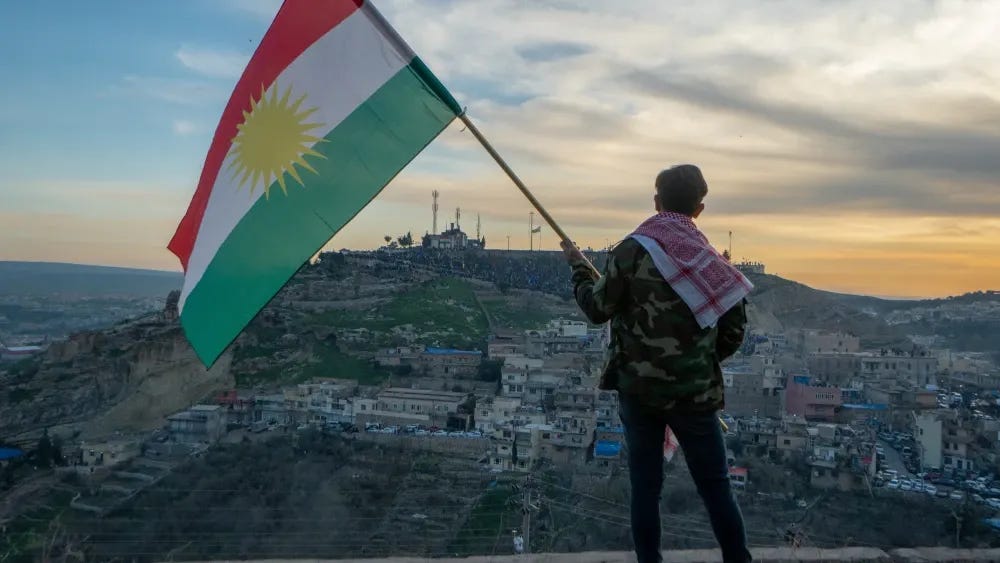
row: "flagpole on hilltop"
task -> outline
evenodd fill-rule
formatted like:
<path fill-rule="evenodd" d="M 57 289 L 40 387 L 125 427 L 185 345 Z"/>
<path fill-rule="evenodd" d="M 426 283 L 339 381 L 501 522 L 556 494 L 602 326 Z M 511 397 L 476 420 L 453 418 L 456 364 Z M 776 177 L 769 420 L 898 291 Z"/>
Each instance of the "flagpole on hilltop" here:
<path fill-rule="evenodd" d="M 458 117 L 479 142 L 543 218 L 562 241 L 573 244 L 573 242 L 515 173 L 472 122 L 464 111 Z M 596 268 L 587 259 L 587 264 L 596 276 L 600 275 Z"/>

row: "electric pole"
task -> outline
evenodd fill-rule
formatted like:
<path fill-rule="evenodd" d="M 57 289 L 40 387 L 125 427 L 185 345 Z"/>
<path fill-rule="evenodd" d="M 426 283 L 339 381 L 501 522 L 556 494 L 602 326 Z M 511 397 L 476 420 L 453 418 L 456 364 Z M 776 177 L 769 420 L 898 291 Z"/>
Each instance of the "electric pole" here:
<path fill-rule="evenodd" d="M 524 540 L 524 553 L 530 553 L 530 540 L 531 518 L 532 505 L 531 504 L 531 497 L 532 479 L 530 473 L 526 478 L 523 489 L 522 500 L 522 533 Z"/>
<path fill-rule="evenodd" d="M 956 549 L 960 548 L 960 536 L 961 528 L 963 520 L 962 516 L 954 510 L 951 510 L 952 514 L 955 519 L 956 523 L 955 541 L 955 545 Z"/>
<path fill-rule="evenodd" d="M 507 250 L 509 253 L 510 249 L 510 235 L 508 235 L 506 236 L 507 240 Z"/>

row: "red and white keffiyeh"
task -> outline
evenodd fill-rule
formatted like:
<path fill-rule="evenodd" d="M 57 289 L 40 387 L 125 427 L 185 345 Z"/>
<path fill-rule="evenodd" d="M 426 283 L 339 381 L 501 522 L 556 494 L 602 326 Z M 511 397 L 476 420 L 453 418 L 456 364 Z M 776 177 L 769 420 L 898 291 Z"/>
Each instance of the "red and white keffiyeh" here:
<path fill-rule="evenodd" d="M 714 249 L 689 216 L 672 212 L 663 212 L 653 216 L 642 223 L 630 236 L 642 245 L 650 255 L 658 271 L 693 312 L 700 326 L 706 328 L 715 326 L 719 318 L 746 297 L 753 288 L 751 282 Z"/>

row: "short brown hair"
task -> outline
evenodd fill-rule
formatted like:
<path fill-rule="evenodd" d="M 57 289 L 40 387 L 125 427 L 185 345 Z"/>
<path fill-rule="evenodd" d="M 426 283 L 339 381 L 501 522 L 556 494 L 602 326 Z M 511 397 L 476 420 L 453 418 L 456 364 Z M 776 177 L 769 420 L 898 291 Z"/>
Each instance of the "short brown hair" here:
<path fill-rule="evenodd" d="M 708 186 L 700 170 L 697 166 L 689 164 L 682 164 L 661 171 L 656 178 L 655 183 L 657 194 L 662 210 L 684 214 L 690 216 L 694 214 L 708 192 Z"/>

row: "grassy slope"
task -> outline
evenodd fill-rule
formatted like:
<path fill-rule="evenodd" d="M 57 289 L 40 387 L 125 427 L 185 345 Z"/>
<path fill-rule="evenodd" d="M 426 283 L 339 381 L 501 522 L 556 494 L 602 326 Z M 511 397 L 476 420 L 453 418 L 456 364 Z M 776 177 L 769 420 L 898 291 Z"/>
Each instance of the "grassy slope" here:
<path fill-rule="evenodd" d="M 418 342 L 431 345 L 480 347 L 488 332 L 487 320 L 476 302 L 472 286 L 467 281 L 451 278 L 439 278 L 416 286 L 393 298 L 387 305 L 376 310 L 362 311 L 339 310 L 320 313 L 308 319 L 308 323 L 344 328 L 365 328 L 372 331 L 389 332 L 395 327 L 411 325 L 418 336 Z"/>

